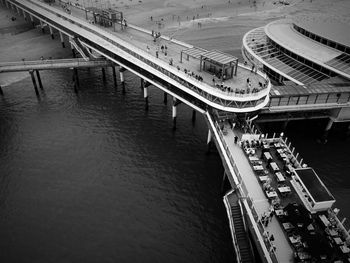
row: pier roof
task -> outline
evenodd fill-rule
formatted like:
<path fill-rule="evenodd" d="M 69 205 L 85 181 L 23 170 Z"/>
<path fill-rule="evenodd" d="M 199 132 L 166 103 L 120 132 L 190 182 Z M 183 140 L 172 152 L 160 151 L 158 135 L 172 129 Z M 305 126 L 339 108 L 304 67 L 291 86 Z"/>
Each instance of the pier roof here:
<path fill-rule="evenodd" d="M 341 20 L 340 18 L 322 14 L 314 14 L 311 16 L 309 15 L 297 16 L 293 18 L 293 23 L 302 28 L 306 30 L 322 37 L 329 40 L 336 42 L 345 46 L 350 47 L 350 35 L 346 33 L 349 29 L 349 21 Z"/>
<path fill-rule="evenodd" d="M 202 57 L 213 61 L 219 64 L 224 65 L 228 65 L 232 63 L 236 63 L 238 60 L 239 59 L 233 56 L 217 50 L 211 50 L 201 54 Z"/>
<path fill-rule="evenodd" d="M 334 198 L 323 183 L 321 181 L 314 170 L 311 168 L 298 168 L 300 169 L 295 169 L 295 172 L 308 190 L 316 202 L 331 201 L 335 200 Z"/>

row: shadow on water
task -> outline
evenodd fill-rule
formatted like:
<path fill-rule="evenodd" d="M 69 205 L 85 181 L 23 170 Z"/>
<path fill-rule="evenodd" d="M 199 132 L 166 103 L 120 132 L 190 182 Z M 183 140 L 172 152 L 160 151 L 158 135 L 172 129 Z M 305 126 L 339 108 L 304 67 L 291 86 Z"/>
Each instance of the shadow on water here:
<path fill-rule="evenodd" d="M 3 251 L 0 255 L 0 262 L 224 262 L 232 262 L 234 257 L 227 217 L 222 200 L 221 183 L 223 168 L 218 154 L 206 154 L 206 143 L 207 127 L 204 119 L 198 115 L 195 125 L 191 121 L 191 109 L 182 104 L 178 110 L 177 132 L 172 132 L 171 104 L 163 105 L 163 93 L 153 87 L 150 88 L 150 111 L 145 112 L 139 77 L 126 73 L 126 94 L 123 96 L 119 81 L 117 88 L 113 87 L 112 73 L 108 70 L 106 84 L 102 82 L 101 69 L 79 70 L 80 86 L 78 94 L 74 93 L 71 70 L 49 71 L 41 74 L 44 89 L 38 102 L 29 78 L 13 84 L 4 90 L 6 98 L 0 102 L 0 245 Z"/>

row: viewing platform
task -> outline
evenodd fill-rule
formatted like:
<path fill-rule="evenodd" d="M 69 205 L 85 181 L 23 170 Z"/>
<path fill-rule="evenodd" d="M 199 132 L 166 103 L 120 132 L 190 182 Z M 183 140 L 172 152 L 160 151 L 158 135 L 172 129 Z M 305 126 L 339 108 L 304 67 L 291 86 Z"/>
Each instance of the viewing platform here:
<path fill-rule="evenodd" d="M 181 53 L 196 47 L 165 37 L 154 38 L 151 33 L 129 25 L 122 30 L 119 24 L 109 27 L 105 27 L 96 23 L 92 24 L 93 15 L 79 9 L 72 9 L 69 15 L 60 5 L 49 5 L 39 1 L 10 0 L 5 2 L 28 14 L 33 22 L 33 18 L 40 19 L 42 28 L 48 26 L 52 35 L 54 29 L 59 31 L 61 36 L 66 35 L 71 39 L 77 39 L 84 47 L 98 53 L 117 64 L 164 90 L 168 88 L 165 82 L 172 86 L 171 90 L 181 100 L 190 103 L 195 100 L 204 108 L 208 105 L 216 109 L 237 113 L 250 112 L 263 108 L 268 102 L 271 84 L 266 75 L 259 71 L 243 65 L 230 55 L 217 51 L 208 56 L 211 51 L 203 50 L 199 56 L 181 60 Z M 236 63 L 225 64 L 226 58 Z M 186 98 L 179 95 L 186 94 Z M 167 48 L 162 50 L 162 46 Z"/>
<path fill-rule="evenodd" d="M 307 166 L 291 144 L 282 134 L 277 136 L 273 134 L 270 138 L 267 134 L 259 134 L 250 122 L 233 122 L 234 124 L 222 121 L 214 115 L 207 114 L 219 150 L 223 158 L 227 160 L 227 176 L 231 183 L 235 185 L 234 190 L 228 193 L 225 199 L 225 204 L 232 199 L 227 196 L 236 193 L 243 209 L 243 214 L 246 221 L 246 227 L 250 228 L 253 238 L 261 248 L 259 252 L 263 262 L 334 262 L 339 259 L 346 263 L 350 258 L 350 241 L 349 228 L 344 226 L 344 221 L 337 217 L 339 210 L 333 207 L 335 199 L 317 175 L 313 169 Z M 233 203 L 229 205 L 233 207 L 237 204 Z M 229 216 L 232 211 L 228 211 Z"/>

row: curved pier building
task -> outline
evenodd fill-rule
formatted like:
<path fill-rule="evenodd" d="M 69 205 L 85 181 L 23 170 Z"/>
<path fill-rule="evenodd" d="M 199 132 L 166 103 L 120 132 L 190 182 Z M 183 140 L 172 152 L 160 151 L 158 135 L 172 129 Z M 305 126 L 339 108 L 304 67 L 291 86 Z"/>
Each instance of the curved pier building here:
<path fill-rule="evenodd" d="M 254 29 L 245 34 L 243 41 L 242 51 L 244 58 L 266 72 L 270 78 L 278 85 L 292 83 L 299 85 L 305 85 L 318 82 L 327 83 L 342 83 L 350 81 L 350 36 L 340 32 L 348 32 L 349 25 L 346 21 L 319 14 L 321 15 L 301 16 L 291 19 L 284 19 L 272 22 L 263 27 Z"/>

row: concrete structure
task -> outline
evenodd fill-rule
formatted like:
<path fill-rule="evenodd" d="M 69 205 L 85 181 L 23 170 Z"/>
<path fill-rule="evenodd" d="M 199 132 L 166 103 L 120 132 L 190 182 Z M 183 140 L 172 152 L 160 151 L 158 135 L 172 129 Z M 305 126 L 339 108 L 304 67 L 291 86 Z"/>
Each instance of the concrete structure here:
<path fill-rule="evenodd" d="M 247 61 L 267 73 L 274 85 L 270 94 L 270 103 L 261 111 L 262 117 L 257 120 L 274 121 L 313 118 L 330 118 L 332 123 L 325 128 L 325 137 L 334 122 L 341 122 L 350 121 L 350 39 L 347 33 L 349 26 L 340 20 L 323 15 L 315 15 L 313 16 L 299 16 L 292 19 L 285 19 L 272 22 L 266 26 L 254 29 L 245 34 L 243 39 L 242 54 Z"/>

